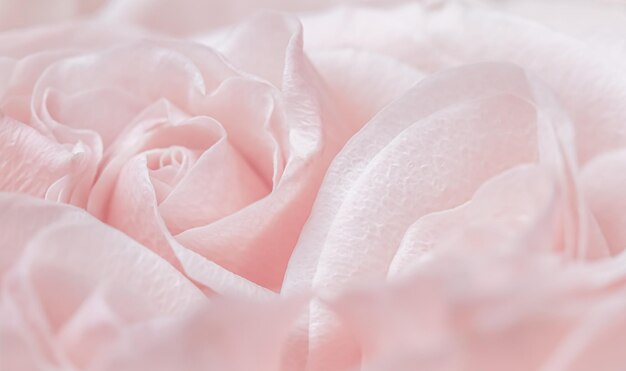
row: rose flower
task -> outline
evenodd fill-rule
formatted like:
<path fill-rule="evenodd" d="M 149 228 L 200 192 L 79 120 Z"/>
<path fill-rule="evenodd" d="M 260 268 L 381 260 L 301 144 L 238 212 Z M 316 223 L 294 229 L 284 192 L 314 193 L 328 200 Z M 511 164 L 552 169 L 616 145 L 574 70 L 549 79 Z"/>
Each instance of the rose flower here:
<path fill-rule="evenodd" d="M 626 9 L 620 2 L 459 1 L 321 1 L 313 5 L 283 1 L 52 1 L 48 5 L 0 0 L 0 234 L 0 370 L 547 370 L 621 370 L 625 364 L 626 288 L 626 216 L 626 78 L 624 74 Z"/>

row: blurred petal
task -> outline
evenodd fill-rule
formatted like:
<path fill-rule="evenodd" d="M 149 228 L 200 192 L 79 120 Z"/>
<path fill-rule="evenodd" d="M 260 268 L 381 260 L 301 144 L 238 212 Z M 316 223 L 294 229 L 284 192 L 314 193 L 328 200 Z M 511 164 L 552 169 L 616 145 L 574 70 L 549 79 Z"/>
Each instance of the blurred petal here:
<path fill-rule="evenodd" d="M 270 303 L 247 302 L 242 300 L 232 300 L 216 299 L 209 305 L 184 318 L 178 318 L 136 326 L 129 331 L 126 339 L 111 350 L 109 355 L 101 360 L 99 367 L 92 368 L 96 370 L 136 370 L 140 369 L 163 370 L 183 369 L 192 371 L 208 369 L 242 371 L 253 370 L 268 371 L 279 370 L 284 341 L 302 304 L 299 299 L 283 300 Z"/>
<path fill-rule="evenodd" d="M 615 152 L 611 152 L 595 158 L 584 167 L 581 174 L 582 189 L 586 200 L 606 240 L 612 255 L 617 255 L 626 249 L 626 213 L 626 198 L 624 191 L 626 184 L 626 152 L 622 150 Z"/>
<path fill-rule="evenodd" d="M 82 211 L 66 205 L 55 204 L 15 194 L 0 193 L 1 245 L 12 248 L 3 261 L 7 265 L 2 281 L 2 303 L 4 315 L 14 316 L 12 321 L 19 331 L 25 330 L 28 335 L 28 347 L 50 364 L 67 365 L 74 362 L 87 362 L 81 357 L 102 352 L 119 334 L 112 330 L 111 323 L 128 324 L 161 315 L 182 313 L 205 301 L 204 296 L 194 285 L 158 256 L 121 233 L 103 224 Z M 95 311 L 94 305 L 103 308 L 113 308 L 113 323 Z M 81 346 L 83 350 L 78 353 L 71 351 L 67 347 Z M 65 340 L 56 342 L 57 333 Z M 18 352 L 7 356 L 16 357 L 23 355 Z"/>

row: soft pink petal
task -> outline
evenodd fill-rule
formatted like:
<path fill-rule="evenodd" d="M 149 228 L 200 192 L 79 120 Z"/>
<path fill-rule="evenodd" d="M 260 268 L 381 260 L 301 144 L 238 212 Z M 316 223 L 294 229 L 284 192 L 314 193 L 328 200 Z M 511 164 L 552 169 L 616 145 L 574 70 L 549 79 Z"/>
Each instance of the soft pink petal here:
<path fill-rule="evenodd" d="M 283 174 L 287 154 L 285 146 L 285 129 L 281 114 L 281 104 L 278 90 L 262 81 L 241 77 L 234 77 L 226 80 L 211 94 L 196 101 L 191 109 L 192 114 L 207 116 L 214 118 L 223 126 L 228 136 L 228 140 L 246 160 L 253 166 L 260 176 L 275 185 Z"/>
<path fill-rule="evenodd" d="M 455 107 L 456 103 L 498 93 L 514 92 L 524 86 L 523 78 L 517 70 L 509 66 L 479 66 L 447 72 L 423 81 L 379 114 L 360 132 L 348 144 L 334 161 L 326 176 L 325 185 L 320 191 L 316 204 L 316 209 L 301 237 L 299 244 L 290 263 L 290 268 L 286 278 L 285 289 L 312 282 L 321 250 L 318 245 L 327 238 L 335 216 L 354 186 L 376 157 L 392 140 L 421 119 L 449 106 L 458 109 L 471 109 L 470 105 Z M 532 107 L 526 107 L 523 102 L 519 102 L 519 113 L 526 113 L 526 122 L 520 116 L 521 124 L 509 126 L 511 130 L 521 130 L 526 133 L 527 142 L 521 144 L 520 153 L 523 157 L 516 161 L 532 161 L 537 155 L 534 140 L 536 140 Z M 447 135 L 455 133 L 458 128 L 444 130 L 445 126 L 433 122 L 431 130 L 440 130 Z M 428 155 L 440 161 L 459 161 L 443 153 L 438 157 Z M 493 82 L 490 86 L 482 88 L 479 82 L 487 79 Z M 397 145 L 410 146 L 411 142 L 397 140 Z M 513 99 L 508 101 L 515 106 L 515 99 L 504 96 L 500 100 Z M 438 145 L 436 141 L 429 140 L 422 145 Z M 412 146 L 417 150 L 423 150 L 426 156 L 429 152 L 418 146 Z M 392 201 L 399 195 L 395 194 L 388 199 Z M 411 222 L 416 219 L 408 217 L 405 222 Z M 420 135 L 421 131 L 415 128 L 415 135 Z M 460 150 L 468 146 L 464 145 L 453 150 Z M 406 192 L 414 191 L 412 187 L 407 187 Z M 449 185 L 441 183 L 442 190 Z M 468 122 L 468 131 L 471 126 L 472 120 Z M 496 113 L 497 109 L 496 105 L 491 105 Z M 494 136 L 493 141 L 500 139 Z M 408 156 L 412 152 L 404 152 Z M 465 137 L 458 137 L 464 141 Z M 403 167 L 408 165 L 399 163 Z M 434 171 L 440 167 L 433 167 Z"/>
<path fill-rule="evenodd" d="M 341 110 L 344 114 L 343 121 L 357 125 L 352 129 L 357 132 L 364 122 L 368 121 L 388 104 L 397 98 L 423 77 L 419 72 L 404 64 L 398 62 L 389 56 L 350 49 L 341 50 L 319 51 L 310 53 L 313 63 L 324 81 L 328 85 L 333 101 L 341 105 Z"/>
<path fill-rule="evenodd" d="M 281 285 L 285 267 L 303 223 L 307 216 L 318 186 L 327 165 L 355 125 L 354 123 L 339 124 L 335 119 L 334 105 L 329 100 L 312 66 L 302 51 L 301 29 L 296 22 L 273 15 L 255 18 L 260 30 L 266 29 L 269 37 L 275 32 L 288 33 L 287 37 L 280 36 L 281 41 L 286 39 L 284 69 L 280 82 L 282 94 L 283 136 L 281 140 L 284 156 L 288 156 L 285 168 L 269 196 L 254 203 L 230 216 L 208 225 L 188 230 L 175 237 L 181 244 L 210 259 L 230 270 L 258 284 L 276 290 Z M 242 225 L 247 226 L 247 232 L 243 234 L 239 230 Z M 267 29 L 268 25 L 275 24 L 275 28 Z M 260 56 L 267 51 L 259 49 Z"/>
<path fill-rule="evenodd" d="M 255 370 L 270 371 L 279 370 L 284 342 L 303 301 L 293 298 L 269 303 L 250 302 L 243 300 L 232 300 L 216 299 L 186 318 L 173 318 L 157 322 L 149 322 L 129 330 L 126 339 L 113 348 L 108 356 L 101 359 L 94 371 L 115 370 L 136 370 L 140 369 L 161 370 L 183 369 L 192 371 L 209 369 L 224 370 Z"/>
<path fill-rule="evenodd" d="M 270 190 L 269 185 L 264 182 L 251 166 L 227 141 L 223 140 L 204 152 L 188 173 L 159 206 L 159 210 L 170 230 L 174 234 L 199 226 L 205 225 L 236 212 L 266 195 Z"/>
<path fill-rule="evenodd" d="M 48 68 L 39 79 L 33 93 L 33 105 L 37 111 L 45 109 L 52 119 L 66 126 L 81 130 L 90 129 L 98 133 L 104 140 L 105 145 L 109 144 L 140 111 L 150 104 L 160 99 L 166 99 L 179 107 L 187 107 L 189 101 L 194 94 L 200 94 L 211 88 L 212 81 L 204 78 L 203 71 L 196 67 L 193 61 L 171 49 L 163 48 L 157 45 L 145 42 L 137 45 L 120 47 L 91 55 L 87 54 L 59 61 Z M 141 68 L 129 68 L 129 66 L 141 66 Z M 92 98 L 81 98 L 88 94 Z"/>
<path fill-rule="evenodd" d="M 618 266 L 610 262 L 594 266 L 565 268 L 551 256 L 542 254 L 513 253 L 476 257 L 460 249 L 437 260 L 431 267 L 392 285 L 375 285 L 337 297 L 327 302 L 351 331 L 363 349 L 363 370 L 409 370 L 417 368 L 428 370 L 476 370 L 495 369 L 520 370 L 582 370 L 600 365 L 608 370 L 618 370 L 625 357 L 616 350 L 622 336 L 618 334 L 624 326 L 623 271 L 620 280 L 603 282 L 599 279 L 606 270 L 614 270 Z"/>
<path fill-rule="evenodd" d="M 6 193 L 0 195 L 1 224 L 0 245 L 11 248 L 12 252 L 2 260 L 9 264 L 2 280 L 2 295 L 3 317 L 9 319 L 28 334 L 27 346 L 45 362 L 67 367 L 74 362 L 87 362 L 78 358 L 102 351 L 114 339 L 103 332 L 93 332 L 98 323 L 106 324 L 103 317 L 83 308 L 94 306 L 88 302 L 94 301 L 115 309 L 115 321 L 126 324 L 147 319 L 157 315 L 182 313 L 203 302 L 205 298 L 198 289 L 171 266 L 156 255 L 118 231 L 104 225 L 84 212 L 69 206 L 50 203 L 23 196 Z M 82 333 L 87 342 L 71 340 Z M 72 351 L 73 346 L 83 346 L 80 354 Z M 18 227 L 27 225 L 31 232 Z M 56 341 L 57 334 L 66 340 Z M 23 354 L 17 353 L 7 356 L 17 357 Z"/>
<path fill-rule="evenodd" d="M 41 134 L 29 126 L 5 116 L 0 119 L 0 190 L 26 193 L 43 198 L 53 184 L 71 173 L 74 167 L 72 163 L 77 161 L 79 153 L 61 145 Z"/>
<path fill-rule="evenodd" d="M 145 159 L 141 157 L 135 157 L 121 171 L 111 202 L 107 222 L 132 236 L 135 239 L 148 246 L 158 254 L 180 269 L 191 278 L 205 287 L 207 294 L 215 293 L 256 297 L 265 297 L 271 295 L 267 290 L 231 272 L 209 259 L 190 250 L 176 241 L 172 236 L 159 213 L 155 192 L 150 180 Z"/>
<path fill-rule="evenodd" d="M 438 1 L 424 1 L 420 2 L 408 1 L 386 1 L 377 3 L 385 9 L 368 5 L 346 5 L 323 12 L 308 14 L 301 18 L 306 31 L 306 50 L 311 52 L 318 51 L 330 51 L 347 48 L 358 51 L 363 51 L 384 56 L 406 65 L 410 66 L 419 72 L 433 72 L 452 65 L 455 61 L 443 52 L 431 41 L 426 28 L 430 18 L 437 15 L 441 7 L 445 5 Z M 392 5 L 387 8 L 383 5 Z"/>
<path fill-rule="evenodd" d="M 553 175 L 544 168 L 534 165 L 523 165 L 504 172 L 484 183 L 469 202 L 455 208 L 423 216 L 408 228 L 389 267 L 389 277 L 406 274 L 416 265 L 425 264 L 435 259 L 445 249 L 463 249 L 469 254 L 489 254 L 505 249 L 527 249 L 530 255 L 540 249 L 552 250 L 562 237 L 558 235 L 562 229 L 558 224 L 559 209 L 563 200 Z M 545 224 L 546 232 L 544 236 L 529 236 L 538 223 Z"/>
<path fill-rule="evenodd" d="M 626 212 L 626 198 L 623 193 L 626 186 L 626 151 L 611 152 L 595 158 L 584 167 L 581 174 L 582 191 L 592 213 L 595 218 L 610 249 L 612 256 L 621 253 L 626 247 Z"/>
<path fill-rule="evenodd" d="M 374 118 L 358 135 L 351 140 L 334 162 L 327 175 L 316 206 L 292 256 L 283 288 L 289 292 L 308 287 L 333 291 L 358 280 L 383 278 L 407 228 L 415 221 L 426 214 L 456 206 L 468 199 L 479 186 L 493 176 L 520 163 L 540 161 L 553 171 L 559 191 L 563 193 L 563 210 L 559 213 L 565 239 L 556 241 L 552 248 L 574 256 L 587 257 L 607 255 L 602 244 L 589 248 L 588 231 L 585 210 L 573 179 L 571 127 L 545 88 L 517 68 L 507 65 L 483 64 L 442 73 L 425 80 Z M 349 340 L 336 337 L 340 330 L 318 323 L 319 333 L 309 333 L 310 361 L 318 367 L 328 367 L 348 361 L 348 354 L 342 362 L 330 349 Z M 490 80 L 490 85 L 480 84 L 481 79 Z"/>
<path fill-rule="evenodd" d="M 573 122 L 576 132 L 577 153 L 582 164 L 599 153 L 626 145 L 626 133 L 622 124 L 626 118 L 626 111 L 622 108 L 626 90 L 626 79 L 623 73 L 623 54 L 614 54 L 554 29 L 520 18 L 477 7 L 462 7 L 454 5 L 432 18 L 429 25 L 429 35 L 440 51 L 463 63 L 469 63 L 490 60 L 505 61 L 519 65 L 536 75 L 550 87 Z M 562 14 L 562 19 L 572 20 Z"/>

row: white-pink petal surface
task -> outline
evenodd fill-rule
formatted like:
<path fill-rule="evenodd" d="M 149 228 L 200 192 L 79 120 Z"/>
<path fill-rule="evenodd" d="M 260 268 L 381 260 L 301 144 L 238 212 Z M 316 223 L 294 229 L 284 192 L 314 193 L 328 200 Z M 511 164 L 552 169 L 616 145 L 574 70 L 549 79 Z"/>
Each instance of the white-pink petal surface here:
<path fill-rule="evenodd" d="M 626 301 L 626 195 L 626 4 L 619 0 L 389 0 L 326 0 L 313 2 L 280 0 L 88 0 L 0 0 L 0 371 L 53 370 L 254 370 L 273 371 L 420 370 L 621 371 L 626 363 Z"/>

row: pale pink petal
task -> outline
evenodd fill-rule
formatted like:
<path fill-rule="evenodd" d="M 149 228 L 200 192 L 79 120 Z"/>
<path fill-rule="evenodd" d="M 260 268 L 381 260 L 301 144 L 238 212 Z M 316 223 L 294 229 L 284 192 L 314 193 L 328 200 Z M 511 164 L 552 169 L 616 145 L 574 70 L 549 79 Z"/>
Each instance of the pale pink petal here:
<path fill-rule="evenodd" d="M 292 52 L 286 46 L 299 36 L 294 34 L 302 32 L 300 23 L 296 18 L 288 17 L 279 14 L 265 13 L 254 17 L 233 29 L 217 45 L 220 51 L 236 66 L 244 71 L 261 77 L 278 87 L 282 86 L 284 70 Z"/>
<path fill-rule="evenodd" d="M 190 164 L 182 178 L 173 183 L 163 183 L 163 173 L 166 157 L 177 157 L 170 152 L 187 147 L 180 154 L 183 161 L 194 161 L 196 154 L 184 154 L 190 151 L 201 153 L 208 148 L 207 157 L 212 156 L 210 149 L 219 142 L 225 143 L 224 131 L 217 122 L 205 117 L 188 118 L 185 114 L 163 100 L 151 106 L 137 118 L 137 122 L 111 148 L 111 160 L 104 169 L 93 189 L 89 210 L 152 249 L 205 287 L 208 294 L 213 292 L 259 296 L 268 296 L 266 290 L 232 273 L 181 245 L 172 236 L 169 228 L 163 218 L 171 218 L 159 211 L 159 203 L 167 199 L 188 176 L 193 175 L 194 164 Z M 194 203 L 192 208 L 212 211 L 203 204 Z M 219 184 L 223 180 L 219 177 L 205 179 Z M 219 196 L 216 194 L 200 194 L 205 198 Z M 202 167 L 198 167 L 196 177 L 202 176 Z M 194 220 L 194 216 L 185 216 L 188 220 Z M 176 197 L 185 197 L 182 193 Z"/>
<path fill-rule="evenodd" d="M 389 278 L 395 277 L 400 274 L 407 274 L 417 265 L 427 264 L 447 249 L 463 249 L 469 254 L 490 254 L 505 249 L 527 249 L 529 254 L 541 249 L 552 250 L 562 238 L 558 232 L 563 230 L 559 225 L 559 209 L 563 201 L 554 176 L 548 170 L 537 165 L 523 165 L 500 174 L 486 182 L 479 188 L 470 201 L 456 208 L 426 215 L 420 218 L 408 228 L 389 267 Z M 547 231 L 544 236 L 536 236 L 543 239 L 543 244 L 528 244 L 538 239 L 527 236 L 537 223 L 545 224 Z"/>
<path fill-rule="evenodd" d="M 32 334 L 26 329 L 20 327 L 17 321 L 0 307 L 0 341 L 2 345 L 0 348 L 0 367 L 9 370 L 37 371 L 46 366 L 46 361 L 41 359 L 42 357 L 29 343 L 29 339 Z"/>
<path fill-rule="evenodd" d="M 56 271 L 64 272 L 71 276 L 83 278 L 80 282 L 53 290 L 46 290 L 49 294 L 73 291 L 71 286 L 82 287 L 76 293 L 92 288 L 106 278 L 108 284 L 123 283 L 124 287 L 147 299 L 158 308 L 170 312 L 186 306 L 200 298 L 199 291 L 175 270 L 156 255 L 123 234 L 103 224 L 79 209 L 63 205 L 50 203 L 23 196 L 3 193 L 0 200 L 3 206 L 3 245 L 8 245 L 10 241 L 23 255 L 18 265 L 19 270 L 27 270 L 35 282 L 45 285 L 56 286 L 55 281 L 43 279 Z M 17 225 L 25 220 L 29 220 L 29 225 L 35 233 L 24 235 L 23 231 L 16 229 L 11 230 L 11 225 Z M 87 237 L 98 231 L 99 238 L 94 240 Z M 143 274 L 136 274 L 136 272 L 154 272 L 154 276 Z M 177 300 L 173 300 L 168 296 L 176 293 Z"/>
<path fill-rule="evenodd" d="M 390 0 L 378 4 L 392 6 L 381 9 L 377 7 L 358 5 L 338 7 L 324 12 L 303 15 L 302 20 L 306 33 L 306 43 L 305 48 L 309 52 L 349 49 L 383 55 L 403 64 L 410 66 L 419 72 L 434 72 L 455 64 L 455 60 L 441 51 L 432 41 L 425 27 L 444 4 L 438 1 L 396 1 L 399 5 Z"/>
<path fill-rule="evenodd" d="M 187 57 L 172 50 L 145 42 L 138 45 L 123 47 L 91 55 L 87 54 L 62 60 L 47 68 L 38 81 L 33 94 L 33 105 L 36 111 L 45 109 L 53 120 L 72 128 L 82 130 L 95 130 L 104 140 L 104 144 L 108 145 L 140 111 L 150 104 L 160 99 L 166 99 L 179 107 L 187 107 L 189 100 L 195 94 L 200 94 L 211 88 L 212 81 L 206 81 L 201 71 Z M 92 98 L 79 98 L 89 93 Z M 137 66 L 134 70 L 128 66 Z"/>
<path fill-rule="evenodd" d="M 565 267 L 548 254 L 508 253 L 480 257 L 457 250 L 435 262 L 431 267 L 392 285 L 377 284 L 333 298 L 327 302 L 344 322 L 363 349 L 363 370 L 411 370 L 416 368 L 428 370 L 484 370 L 488 369 L 527 370 L 583 370 L 598 366 L 611 370 L 618 370 L 625 358 L 617 349 L 624 326 L 623 271 L 619 280 L 607 281 L 598 280 L 606 270 L 615 271 L 617 265 L 611 262 L 594 266 Z"/>
<path fill-rule="evenodd" d="M 209 369 L 241 371 L 253 370 L 268 371 L 279 370 L 285 340 L 291 328 L 296 315 L 302 307 L 303 300 L 295 298 L 267 303 L 251 302 L 243 300 L 226 300 L 222 298 L 213 300 L 209 305 L 184 318 L 173 318 L 149 322 L 129 329 L 127 337 L 113 348 L 108 356 L 101 358 L 97 367 L 92 367 L 93 371 L 114 370 L 136 370 L 140 369 L 163 370 L 183 369 L 192 371 Z"/>
<path fill-rule="evenodd" d="M 310 52 L 312 61 L 322 78 L 329 88 L 333 101 L 340 104 L 344 122 L 355 124 L 354 132 L 358 131 L 364 122 L 368 121 L 388 104 L 397 98 L 423 77 L 419 72 L 387 56 L 364 51 L 358 51 L 350 49 Z"/>
<path fill-rule="evenodd" d="M 588 248 L 588 228 L 585 211 L 573 179 L 571 126 L 545 88 L 515 67 L 508 65 L 484 64 L 441 73 L 423 81 L 379 114 L 349 143 L 335 160 L 327 175 L 315 209 L 291 259 L 284 286 L 286 292 L 311 287 L 333 291 L 358 280 L 383 278 L 407 228 L 415 221 L 426 214 L 456 206 L 468 199 L 480 185 L 496 174 L 521 163 L 541 161 L 553 172 L 563 199 L 563 210 L 558 213 L 564 238 L 557 238 L 552 248 L 571 256 L 584 258 L 607 255 L 602 244 Z M 329 350 L 350 340 L 337 338 L 339 330 L 320 323 L 310 326 L 322 332 L 309 334 L 310 361 L 317 367 L 348 363 L 348 355 L 341 361 L 341 354 Z M 481 79 L 490 81 L 490 85 L 480 84 Z"/>
<path fill-rule="evenodd" d="M 626 133 L 623 129 L 623 123 L 626 119 L 626 111 L 622 108 L 626 93 L 626 78 L 623 72 L 623 53 L 612 54 L 559 31 L 524 19 L 477 7 L 452 6 L 431 18 L 428 26 L 430 38 L 440 51 L 463 63 L 498 60 L 513 63 L 522 66 L 545 82 L 555 94 L 574 124 L 578 157 L 583 163 L 599 153 L 626 145 Z"/>
<path fill-rule="evenodd" d="M 11 193 L 0 193 L 0 369 L 119 370 L 151 369 L 328 370 L 620 370 L 624 362 L 625 302 L 624 166 L 626 94 L 623 6 L 609 0 L 495 1 L 324 0 L 302 3 L 285 0 L 182 1 L 148 0 L 54 0 L 35 6 L 34 0 L 0 0 L 0 29 L 71 19 L 77 22 L 3 31 L 0 37 L 0 189 L 85 207 L 97 220 L 76 208 Z M 272 13 L 248 17 L 262 8 L 296 13 L 297 17 Z M 311 301 L 278 299 L 313 290 Z"/>
<path fill-rule="evenodd" d="M 379 154 L 392 140 L 414 124 L 438 111 L 448 107 L 458 110 L 471 109 L 471 100 L 496 94 L 514 93 L 524 87 L 524 78 L 516 68 L 510 66 L 486 65 L 466 68 L 441 74 L 424 80 L 414 88 L 379 114 L 351 140 L 334 161 L 326 176 L 325 185 L 320 191 L 313 214 L 307 225 L 291 260 L 284 287 L 288 290 L 312 283 L 318 260 L 322 251 L 318 246 L 327 238 L 335 216 L 361 176 L 376 159 Z M 532 107 L 503 94 L 501 101 L 508 100 L 512 107 L 519 106 L 519 113 L 527 116 L 519 117 L 520 123 L 510 125 L 510 130 L 521 130 L 520 135 L 525 132 L 526 142 L 518 141 L 520 158 L 509 163 L 515 165 L 521 161 L 532 161 L 538 157 L 536 146 L 536 126 Z M 443 152 L 439 157 L 432 155 L 425 148 L 406 141 L 398 140 L 397 145 L 412 145 L 415 151 L 423 151 L 424 155 L 439 161 L 457 162 L 461 159 Z M 441 130 L 441 135 L 452 135 L 462 128 L 460 124 L 448 129 L 434 121 L 431 130 Z M 425 142 L 421 146 L 436 146 L 440 144 L 424 134 Z M 454 182 L 440 183 L 442 191 Z M 486 87 L 479 83 L 487 79 L 493 83 Z M 462 147 L 450 146 L 458 151 L 468 147 L 461 142 Z M 417 216 L 407 217 L 405 222 L 412 223 Z M 389 201 L 396 200 L 399 194 L 389 195 Z M 424 179 L 428 184 L 437 185 L 432 179 Z M 414 131 L 417 136 L 426 131 L 416 129 Z M 405 192 L 418 191 L 412 187 L 407 187 Z M 457 204 L 466 200 L 461 195 L 455 195 L 460 199 Z M 405 229 L 401 228 L 398 233 L 398 240 Z M 467 130 L 472 127 L 473 121 L 469 121 Z M 465 141 L 466 137 L 459 135 L 459 140 Z M 447 200 L 449 207 L 454 205 L 451 200 Z M 464 106 L 458 105 L 464 101 L 469 102 Z M 400 161 L 397 166 L 408 166 Z M 495 142 L 500 138 L 495 136 L 491 139 Z M 493 113 L 498 110 L 492 103 Z M 412 155 L 411 151 L 403 153 L 407 156 Z M 432 165 L 431 169 L 436 170 L 440 167 Z M 493 125 L 499 125 L 498 121 L 494 120 Z M 484 169 L 483 162 L 478 170 Z M 406 198 L 401 203 L 411 201 Z M 413 169 L 419 165 L 414 162 Z M 490 161 L 497 160 L 490 156 Z M 357 249 L 349 249 L 356 253 Z M 501 159 L 506 161 L 508 156 Z"/>
<path fill-rule="evenodd" d="M 292 21 L 275 15 L 254 18 L 261 30 L 265 29 L 269 37 L 273 37 L 273 33 L 288 33 L 288 37 L 276 36 L 286 41 L 284 68 L 281 80 L 273 83 L 281 84 L 282 102 L 283 137 L 279 143 L 285 145 L 282 149 L 287 161 L 285 168 L 269 196 L 254 203 L 234 214 L 208 225 L 185 231 L 175 237 L 181 244 L 223 266 L 233 272 L 263 286 L 276 290 L 280 287 L 285 268 L 293 247 L 313 201 L 319 183 L 330 160 L 356 125 L 352 123 L 340 124 L 336 119 L 334 106 L 327 96 L 313 68 L 302 51 L 301 27 Z M 242 234 L 240 229 L 243 224 L 247 227 L 246 233 Z M 260 56 L 267 51 L 259 48 Z M 274 68 L 281 68 L 280 64 Z"/>
<path fill-rule="evenodd" d="M 624 190 L 626 186 L 626 152 L 622 151 L 612 152 L 597 157 L 589 162 L 583 169 L 581 175 L 582 190 L 589 207 L 599 226 L 613 256 L 620 253 L 626 248 L 626 212 L 626 197 L 624 197 Z"/>
<path fill-rule="evenodd" d="M 250 164 L 224 139 L 203 153 L 187 174 L 159 206 L 159 210 L 170 231 L 174 234 L 196 227 L 208 224 L 227 216 L 258 200 L 271 190 Z"/>
<path fill-rule="evenodd" d="M 287 155 L 284 142 L 286 141 L 284 123 L 281 116 L 282 108 L 278 90 L 264 82 L 242 77 L 234 77 L 226 80 L 211 94 L 196 101 L 191 109 L 191 113 L 198 115 L 205 115 L 213 118 L 219 122 L 227 132 L 228 140 L 248 162 L 252 164 L 261 177 L 276 185 L 283 173 Z"/>
<path fill-rule="evenodd" d="M 108 223 L 124 231 L 156 252 L 197 282 L 203 285 L 207 294 L 216 293 L 249 297 L 260 297 L 275 296 L 267 290 L 229 271 L 216 263 L 178 243 L 172 236 L 159 213 L 155 192 L 151 183 L 145 158 L 140 156 L 133 159 L 124 167 L 119 176 L 108 214 Z"/>
<path fill-rule="evenodd" d="M 141 154 L 145 157 L 147 169 L 157 170 L 161 167 L 161 163 L 155 150 L 164 156 L 172 152 L 167 148 L 174 147 L 186 148 L 192 152 L 188 155 L 195 158 L 202 151 L 212 146 L 224 134 L 219 124 L 208 118 L 190 118 L 189 115 L 174 106 L 166 100 L 159 100 L 149 106 L 133 119 L 107 151 L 105 158 L 105 164 L 92 188 L 87 209 L 96 216 L 106 219 L 112 192 L 114 192 L 119 173 L 131 158 Z M 148 151 L 154 152 L 148 157 Z M 172 187 L 176 184 L 168 184 Z"/>
<path fill-rule="evenodd" d="M 408 225 L 425 213 L 448 208 L 466 200 L 477 187 L 490 177 L 516 164 L 535 160 L 533 110 L 527 104 L 510 97 L 496 96 L 444 109 L 417 122 L 401 133 L 376 155 L 359 176 L 335 215 L 325 241 L 314 283 L 324 285 L 328 278 L 332 277 L 332 285 L 338 285 L 346 281 L 384 273 L 394 251 Z M 508 137 L 516 138 L 516 142 L 501 140 Z M 489 135 L 476 135 L 476 133 L 489 133 Z"/>
<path fill-rule="evenodd" d="M 167 228 L 159 214 L 156 196 L 150 177 L 147 160 L 144 156 L 139 155 L 128 160 L 116 175 L 113 190 L 107 204 L 107 211 L 104 218 L 106 223 L 124 232 L 142 244 L 146 246 L 171 263 L 178 267 L 177 260 L 168 240 Z"/>
<path fill-rule="evenodd" d="M 121 233 L 101 223 L 81 210 L 65 205 L 56 204 L 4 192 L 0 197 L 2 224 L 0 237 L 2 246 L 11 246 L 12 251 L 6 258 L 10 266 L 2 278 L 2 296 L 3 316 L 26 331 L 28 348 L 36 354 L 33 359 L 40 358 L 42 362 L 67 368 L 71 364 L 88 362 L 83 357 L 103 351 L 117 334 L 106 331 L 108 320 L 92 311 L 94 305 L 115 308 L 113 319 L 121 324 L 142 321 L 157 315 L 171 315 L 187 311 L 205 300 L 204 296 L 194 285 L 158 256 Z M 83 351 L 77 353 L 71 349 L 75 346 L 83 346 Z M 30 231 L 16 227 L 28 225 Z M 89 343 L 78 341 L 81 336 Z M 9 357 L 17 357 L 23 354 L 17 353 Z M 57 342 L 56 336 L 65 339 Z M 98 326 L 105 331 L 96 331 Z"/>
<path fill-rule="evenodd" d="M 50 138 L 46 137 L 27 125 L 5 116 L 0 119 L 0 167 L 2 171 L 0 175 L 0 190 L 7 191 L 26 193 L 43 198 L 54 183 L 58 181 L 72 171 L 79 155 L 76 151 L 61 145 Z"/>

